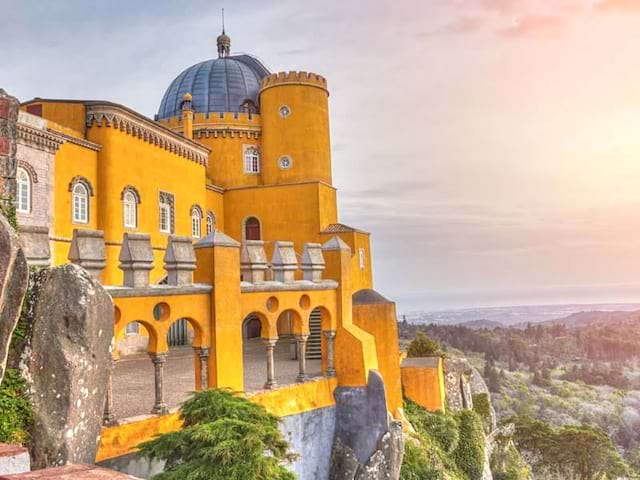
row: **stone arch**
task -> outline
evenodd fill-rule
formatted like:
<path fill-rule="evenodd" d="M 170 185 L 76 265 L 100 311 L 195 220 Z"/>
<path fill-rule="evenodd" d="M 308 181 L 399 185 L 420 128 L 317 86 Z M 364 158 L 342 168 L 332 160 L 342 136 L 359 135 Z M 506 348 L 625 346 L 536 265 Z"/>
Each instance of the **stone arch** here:
<path fill-rule="evenodd" d="M 181 345 L 189 345 L 196 347 L 206 346 L 206 342 L 204 339 L 204 330 L 198 321 L 190 317 L 181 317 L 172 321 L 168 324 L 166 332 L 167 342 L 168 346 L 170 344 L 169 337 L 172 327 L 178 324 L 177 322 L 184 322 L 191 328 L 190 332 L 187 327 L 185 333 L 186 337 Z"/>
<path fill-rule="evenodd" d="M 68 189 L 69 192 L 72 192 L 75 185 L 79 183 L 83 185 L 87 190 L 89 196 L 94 196 L 94 191 L 92 186 L 90 182 L 86 177 L 82 176 L 75 176 L 73 178 L 69 184 Z"/>
<path fill-rule="evenodd" d="M 148 335 L 148 344 L 147 351 L 153 353 L 166 351 L 166 341 L 161 341 L 156 327 L 150 321 L 138 319 L 132 319 L 127 321 L 121 321 L 117 323 L 114 329 L 114 337 L 119 338 L 125 335 L 126 325 L 136 322 L 144 327 Z"/>
<path fill-rule="evenodd" d="M 245 316 L 243 320 L 242 325 L 243 340 L 251 339 L 255 338 L 269 338 L 271 330 L 271 325 L 268 317 L 264 314 L 258 311 L 254 311 Z M 247 337 L 247 333 L 246 329 L 248 326 L 257 330 L 256 321 L 260 323 L 260 335 L 257 337 L 255 336 Z M 255 335 L 255 330 L 253 332 Z"/>
<path fill-rule="evenodd" d="M 332 316 L 330 310 L 326 307 L 322 305 L 315 305 L 310 311 L 309 317 L 315 313 L 319 313 L 321 321 L 321 328 L 323 331 L 330 330 L 336 330 L 333 326 Z"/>

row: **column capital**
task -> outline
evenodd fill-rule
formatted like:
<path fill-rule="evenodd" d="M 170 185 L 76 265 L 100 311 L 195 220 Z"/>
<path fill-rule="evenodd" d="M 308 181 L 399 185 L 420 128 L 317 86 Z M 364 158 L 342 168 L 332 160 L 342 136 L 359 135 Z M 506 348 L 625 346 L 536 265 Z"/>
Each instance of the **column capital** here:
<path fill-rule="evenodd" d="M 326 339 L 331 339 L 335 338 L 336 334 L 336 331 L 334 330 L 323 330 L 322 332 Z"/>
<path fill-rule="evenodd" d="M 262 341 L 267 348 L 274 348 L 276 344 L 279 339 L 278 337 L 272 337 L 268 338 L 261 338 Z"/>
<path fill-rule="evenodd" d="M 154 364 L 163 364 L 166 362 L 168 354 L 167 352 L 148 352 L 148 354 L 150 358 Z"/>
<path fill-rule="evenodd" d="M 294 336 L 297 341 L 301 341 L 306 342 L 308 339 L 310 335 L 311 334 L 296 334 Z"/>
<path fill-rule="evenodd" d="M 208 347 L 194 347 L 194 349 L 198 354 L 201 358 L 205 358 L 209 357 L 210 352 L 210 348 Z"/>

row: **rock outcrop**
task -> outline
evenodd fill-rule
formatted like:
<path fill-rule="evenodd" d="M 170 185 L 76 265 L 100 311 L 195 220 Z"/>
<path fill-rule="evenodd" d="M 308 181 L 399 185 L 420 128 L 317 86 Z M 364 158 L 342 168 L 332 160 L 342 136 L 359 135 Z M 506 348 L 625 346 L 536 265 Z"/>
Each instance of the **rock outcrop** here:
<path fill-rule="evenodd" d="M 0 214 L 0 382 L 3 378 L 12 336 L 20 316 L 21 308 L 28 284 L 29 271 L 24 253 L 16 234 L 2 214 Z"/>
<path fill-rule="evenodd" d="M 23 374 L 29 385 L 35 414 L 31 450 L 34 468 L 43 468 L 71 463 L 94 463 L 105 402 L 108 377 L 112 362 L 110 348 L 113 335 L 114 308 L 110 297 L 99 283 L 80 267 L 72 264 L 44 270 L 35 276 L 30 328 L 21 364 Z"/>
<path fill-rule="evenodd" d="M 401 423 L 389 419 L 386 407 L 386 397 L 383 379 L 378 372 L 370 371 L 367 387 L 339 387 L 335 392 L 337 417 L 336 422 L 336 437 L 332 453 L 330 480 L 398 480 L 403 459 L 404 445 Z"/>
<path fill-rule="evenodd" d="M 19 109 L 19 102 L 16 98 L 9 95 L 0 87 L 0 202 L 11 201 L 15 196 L 17 159 L 16 158 L 17 144 L 16 140 L 17 136 L 17 124 Z"/>

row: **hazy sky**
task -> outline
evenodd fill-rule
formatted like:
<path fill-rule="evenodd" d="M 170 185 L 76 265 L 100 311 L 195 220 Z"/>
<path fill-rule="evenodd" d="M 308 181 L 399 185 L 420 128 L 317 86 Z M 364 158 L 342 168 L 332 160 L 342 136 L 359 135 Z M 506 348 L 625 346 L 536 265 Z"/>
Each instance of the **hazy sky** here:
<path fill-rule="evenodd" d="M 329 80 L 335 186 L 340 192 L 341 221 L 373 232 L 376 289 L 398 301 L 400 310 L 482 305 L 640 300 L 640 0 L 557 0 L 269 1 L 70 1 L 0 0 L 2 43 L 0 47 L 0 86 L 25 100 L 35 96 L 102 99 L 120 102 L 152 117 L 169 82 L 187 66 L 215 55 L 215 39 L 220 29 L 220 8 L 224 6 L 233 50 L 256 54 L 274 71 L 296 69 L 323 73 Z"/>

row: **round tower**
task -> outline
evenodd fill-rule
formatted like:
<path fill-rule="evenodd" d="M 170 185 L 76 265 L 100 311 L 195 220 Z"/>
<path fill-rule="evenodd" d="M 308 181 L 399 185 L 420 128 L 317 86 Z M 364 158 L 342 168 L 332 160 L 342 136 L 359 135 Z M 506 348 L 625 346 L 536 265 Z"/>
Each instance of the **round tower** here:
<path fill-rule="evenodd" d="M 329 124 L 327 83 L 325 78 L 317 74 L 304 72 L 281 72 L 263 78 L 259 96 L 262 121 L 262 179 L 264 184 L 271 184 L 310 181 L 320 181 L 332 184 Z"/>

